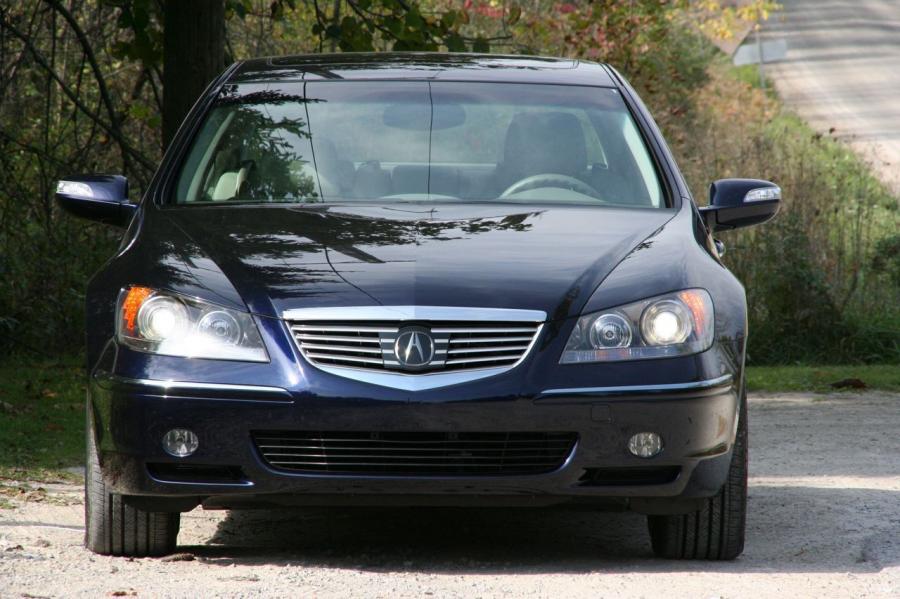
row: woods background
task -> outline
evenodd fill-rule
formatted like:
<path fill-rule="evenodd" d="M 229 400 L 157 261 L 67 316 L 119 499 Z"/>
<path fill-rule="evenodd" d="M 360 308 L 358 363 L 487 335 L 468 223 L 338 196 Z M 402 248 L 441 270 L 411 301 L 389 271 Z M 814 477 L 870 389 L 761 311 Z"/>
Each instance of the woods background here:
<path fill-rule="evenodd" d="M 708 40 L 710 35 L 725 35 L 737 22 L 763 19 L 777 6 L 761 0 L 733 10 L 710 0 L 599 0 L 578 3 L 541 0 L 0 0 L 0 356 L 73 356 L 83 344 L 83 295 L 86 281 L 115 250 L 121 232 L 66 217 L 52 203 L 56 180 L 75 173 L 119 173 L 129 177 L 132 200 L 138 202 L 164 149 L 188 109 L 211 78 L 231 62 L 249 57 L 331 51 L 427 50 L 544 54 L 611 62 L 629 78 L 654 112 L 699 202 L 705 203 L 707 185 L 714 179 L 735 176 L 769 179 L 782 185 L 786 199 L 782 215 L 766 227 L 724 236 L 727 263 L 746 284 L 751 308 L 750 363 L 755 364 L 802 363 L 900 363 L 900 218 L 898 202 L 848 149 L 784 111 L 777 97 L 759 88 L 753 68 L 736 69 Z"/>

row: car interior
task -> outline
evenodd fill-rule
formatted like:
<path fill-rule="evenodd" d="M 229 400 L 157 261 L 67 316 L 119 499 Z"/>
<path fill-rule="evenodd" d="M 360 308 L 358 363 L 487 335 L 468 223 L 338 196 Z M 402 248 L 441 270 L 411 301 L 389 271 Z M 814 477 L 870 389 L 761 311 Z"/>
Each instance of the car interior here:
<path fill-rule="evenodd" d="M 178 185 L 182 202 L 287 202 L 356 201 L 388 198 L 398 200 L 423 201 L 427 200 L 580 202 L 661 208 L 663 202 L 656 172 L 630 118 L 619 113 L 547 107 L 528 107 L 508 112 L 508 123 L 491 124 L 505 131 L 490 149 L 478 145 L 487 135 L 472 139 L 477 126 L 465 127 L 466 107 L 454 106 L 454 117 L 443 128 L 430 121 L 420 130 L 408 122 L 398 126 L 404 107 L 386 106 L 379 127 L 386 138 L 394 133 L 400 136 L 368 152 L 346 124 L 324 122 L 313 132 L 303 119 L 289 118 L 267 106 L 242 107 L 200 134 L 202 139 L 194 144 L 207 146 L 201 157 L 191 157 L 198 168 L 193 178 Z M 449 160 L 440 160 L 439 137 L 447 140 Z M 391 146 L 404 147 L 407 154 L 391 157 Z M 481 149 L 467 160 L 465 143 Z M 431 120 L 440 121 L 437 110 Z"/>

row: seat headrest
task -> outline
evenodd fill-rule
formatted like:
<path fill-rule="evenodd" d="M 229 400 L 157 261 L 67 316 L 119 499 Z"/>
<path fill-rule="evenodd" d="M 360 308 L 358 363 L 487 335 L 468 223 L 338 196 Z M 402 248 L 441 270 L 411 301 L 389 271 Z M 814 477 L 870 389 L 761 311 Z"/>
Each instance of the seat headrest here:
<path fill-rule="evenodd" d="M 504 153 L 504 166 L 515 171 L 523 177 L 546 173 L 552 173 L 573 176 L 587 168 L 587 155 L 583 129 L 576 115 L 564 112 L 524 112 L 514 115 L 507 131 Z"/>
<path fill-rule="evenodd" d="M 336 177 L 338 173 L 338 154 L 334 142 L 327 138 L 322 138 L 318 137 L 312 140 L 313 157 L 307 158 L 314 161 L 316 169 L 327 177 L 332 178 Z"/>

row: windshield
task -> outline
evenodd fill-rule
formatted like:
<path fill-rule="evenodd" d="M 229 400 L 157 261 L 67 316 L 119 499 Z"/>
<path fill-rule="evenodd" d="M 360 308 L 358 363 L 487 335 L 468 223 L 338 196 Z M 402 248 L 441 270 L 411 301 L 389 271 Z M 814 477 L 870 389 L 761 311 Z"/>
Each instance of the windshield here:
<path fill-rule="evenodd" d="M 226 86 L 200 129 L 178 177 L 175 202 L 182 204 L 223 203 L 284 203 L 449 201 L 592 204 L 664 209 L 666 203 L 652 158 L 619 92 L 611 88 L 528 84 L 403 81 L 318 81 L 303 83 L 242 84 Z"/>

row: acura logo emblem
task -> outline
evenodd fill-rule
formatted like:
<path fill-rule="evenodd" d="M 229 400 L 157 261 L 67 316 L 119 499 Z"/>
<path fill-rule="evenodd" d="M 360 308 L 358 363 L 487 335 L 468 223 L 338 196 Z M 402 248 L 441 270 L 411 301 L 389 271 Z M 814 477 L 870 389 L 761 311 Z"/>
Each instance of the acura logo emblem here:
<path fill-rule="evenodd" d="M 431 363 L 435 353 L 435 343 L 430 331 L 422 327 L 405 327 L 399 332 L 394 345 L 394 353 L 400 365 L 407 369 L 414 370 L 425 368 Z"/>

